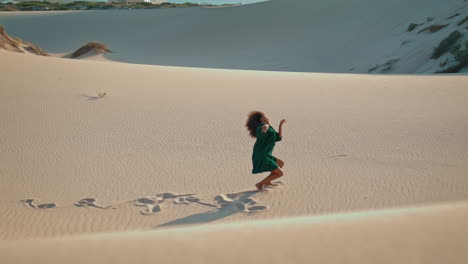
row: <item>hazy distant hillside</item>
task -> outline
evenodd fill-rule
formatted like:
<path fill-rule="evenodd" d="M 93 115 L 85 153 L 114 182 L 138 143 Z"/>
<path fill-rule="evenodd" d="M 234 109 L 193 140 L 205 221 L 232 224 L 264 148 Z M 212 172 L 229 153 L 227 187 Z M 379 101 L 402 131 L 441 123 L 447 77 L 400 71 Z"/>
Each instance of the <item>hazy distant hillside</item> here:
<path fill-rule="evenodd" d="M 423 0 L 401 1 L 373 0 L 274 0 L 255 4 L 224 8 L 190 8 L 166 10 L 118 11 L 105 11 L 16 18 L 0 16 L 0 24 L 4 24 L 9 32 L 42 47 L 49 52 L 65 52 L 75 49 L 84 42 L 97 41 L 109 45 L 115 53 L 107 55 L 110 59 L 136 63 L 221 68 L 288 71 L 369 73 L 431 73 L 445 70 L 466 59 L 468 22 L 463 22 L 468 13 L 468 2 L 464 0 Z M 430 59 L 438 45 L 454 31 L 459 31 L 459 36 L 450 42 L 441 56 L 435 59 Z"/>

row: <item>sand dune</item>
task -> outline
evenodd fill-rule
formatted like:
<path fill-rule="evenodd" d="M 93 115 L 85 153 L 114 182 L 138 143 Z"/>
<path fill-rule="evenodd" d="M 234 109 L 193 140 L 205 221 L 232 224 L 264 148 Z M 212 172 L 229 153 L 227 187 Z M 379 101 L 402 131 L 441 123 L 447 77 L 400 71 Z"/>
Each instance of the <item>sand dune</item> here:
<path fill-rule="evenodd" d="M 6 263 L 127 263 L 131 262 L 146 263 L 162 262 L 169 263 L 324 263 L 441 263 L 464 264 L 467 258 L 466 245 L 468 241 L 468 231 L 466 227 L 466 218 L 468 214 L 468 204 L 463 202 L 428 206 L 421 208 L 404 208 L 371 212 L 360 212 L 349 214 L 330 215 L 237 223 L 141 232 L 118 233 L 36 241 L 24 241 L 0 242 L 0 254 Z"/>
<path fill-rule="evenodd" d="M 65 59 L 1 52 L 0 72 L 9 74 L 2 75 L 0 131 L 2 150 L 0 154 L 1 218 L 0 227 L 2 239 L 36 238 L 86 233 L 146 229 L 169 223 L 206 223 L 265 219 L 463 200 L 467 198 L 468 143 L 466 137 L 468 126 L 466 76 L 381 76 L 258 72 L 151 66 Z M 250 175 L 252 142 L 243 126 L 246 115 L 251 109 L 261 109 L 268 113 L 275 125 L 281 117 L 288 119 L 284 140 L 277 146 L 276 155 L 286 161 L 284 184 L 265 193 L 254 193 L 231 206 L 235 211 L 221 210 L 216 197 L 233 195 L 253 190 L 253 185 L 262 177 Z M 160 201 L 156 198 L 163 193 L 192 194 L 183 198 L 187 203 L 176 203 L 175 199 Z"/>
<path fill-rule="evenodd" d="M 430 59 L 433 51 L 442 40 L 455 30 L 466 32 L 466 24 L 458 25 L 459 21 L 468 14 L 468 3 L 463 0 L 414 0 L 405 2 L 378 0 L 274 0 L 260 3 L 226 8 L 179 8 L 168 10 L 141 10 L 82 12 L 64 14 L 8 16 L 0 15 L 0 22 L 15 35 L 40 46 L 50 53 L 68 52 L 85 43 L 92 41 L 103 42 L 115 52 L 106 56 L 110 59 L 125 62 L 145 64 L 237 69 L 309 72 L 366 73 L 373 69 L 372 73 L 433 73 L 454 63 L 454 56 L 449 53 L 437 60 Z M 439 31 L 418 33 L 420 29 L 430 25 L 448 25 Z M 406 32 L 411 23 L 423 24 L 412 32 Z M 458 12 L 462 15 L 448 19 Z M 462 39 L 468 41 L 468 33 Z"/>
<path fill-rule="evenodd" d="M 66 59 L 0 50 L 0 263 L 152 263 L 156 262 L 189 263 L 465 263 L 467 258 L 468 170 L 467 75 L 380 75 L 286 72 L 193 68 L 118 63 L 105 61 Z M 253 69 L 312 70 L 344 72 L 350 65 L 360 65 L 352 72 L 366 72 L 369 65 L 375 68 L 371 73 L 432 72 L 439 61 L 428 61 L 437 42 L 454 29 L 454 23 L 434 33 L 406 32 L 407 24 L 418 16 L 425 20 L 428 13 L 437 12 L 436 24 L 466 5 L 460 1 L 409 1 L 403 10 L 399 2 L 347 1 L 317 1 L 312 9 L 302 1 L 275 1 L 231 8 L 160 11 L 133 17 L 126 26 L 105 27 L 131 32 L 132 36 L 109 32 L 103 35 L 100 22 L 91 27 L 86 24 L 109 18 L 109 13 L 87 12 L 38 16 L 0 16 L 9 31 L 45 48 L 48 52 L 69 51 L 88 41 L 100 40 L 116 51 L 110 58 L 141 63 L 156 62 L 175 65 L 189 61 L 201 67 L 218 67 Z M 256 192 L 254 186 L 264 175 L 251 175 L 251 158 L 253 143 L 244 126 L 247 113 L 254 109 L 266 112 L 275 128 L 282 117 L 287 119 L 283 140 L 277 144 L 274 154 L 285 161 L 285 176 L 265 192 Z M 142 35 L 131 25 L 149 19 L 162 18 L 156 25 L 138 23 L 143 27 L 167 28 L 154 36 Z M 414 37 L 397 52 L 392 49 L 410 34 Z M 86 33 L 70 26 L 85 18 Z M 59 25 L 77 33 L 62 37 Z M 332 57 L 317 54 L 326 48 L 336 51 Z M 185 17 L 169 25 L 163 21 L 174 16 Z M 280 16 L 286 10 L 297 12 L 295 16 Z M 34 31 L 36 26 L 46 26 L 50 31 Z M 355 19 L 356 14 L 370 14 L 363 20 Z M 249 40 L 234 48 L 237 39 Z M 208 24 L 209 19 L 218 19 L 219 24 Z M 439 60 L 451 59 L 448 51 Z M 123 11 L 117 18 L 124 20 L 127 13 Z M 151 50 L 155 39 L 160 45 Z M 124 52 L 130 45 L 134 53 Z M 364 28 L 361 33 L 349 29 Z M 418 31 L 430 25 L 425 22 Z"/>

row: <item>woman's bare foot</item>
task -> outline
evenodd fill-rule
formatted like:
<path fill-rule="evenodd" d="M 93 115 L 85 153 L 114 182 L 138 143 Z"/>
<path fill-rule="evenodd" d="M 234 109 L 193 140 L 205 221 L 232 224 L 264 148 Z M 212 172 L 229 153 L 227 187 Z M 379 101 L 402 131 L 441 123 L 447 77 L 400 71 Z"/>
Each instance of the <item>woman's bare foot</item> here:
<path fill-rule="evenodd" d="M 255 185 L 258 191 L 264 191 L 263 188 L 265 185 L 263 185 L 259 183 L 255 184 Z"/>
<path fill-rule="evenodd" d="M 278 184 L 270 182 L 263 184 L 258 183 L 255 185 L 257 189 L 257 190 L 261 191 L 265 191 L 264 188 L 266 186 L 270 186 L 272 187 L 279 186 Z"/>

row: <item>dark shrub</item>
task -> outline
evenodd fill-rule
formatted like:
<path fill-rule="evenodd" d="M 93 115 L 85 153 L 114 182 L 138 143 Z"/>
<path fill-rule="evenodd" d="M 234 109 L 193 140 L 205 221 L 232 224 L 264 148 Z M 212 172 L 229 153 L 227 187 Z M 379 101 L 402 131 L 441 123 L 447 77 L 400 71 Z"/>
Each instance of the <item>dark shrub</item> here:
<path fill-rule="evenodd" d="M 459 31 L 455 30 L 457 31 L 452 32 L 449 36 L 442 40 L 438 46 L 434 51 L 432 57 L 431 55 L 431 59 L 436 59 L 438 58 L 446 52 L 450 50 L 451 49 L 453 45 L 455 45 L 458 40 L 458 39 L 462 37 L 462 35 Z"/>
<path fill-rule="evenodd" d="M 407 31 L 407 32 L 411 32 L 412 31 L 419 26 L 421 25 L 419 24 L 412 23 L 408 26 Z"/>
<path fill-rule="evenodd" d="M 459 63 L 446 69 L 435 73 L 456 73 L 458 72 L 465 67 L 468 66 L 468 50 L 465 50 L 461 52 L 454 58 L 456 58 L 458 62 Z"/>

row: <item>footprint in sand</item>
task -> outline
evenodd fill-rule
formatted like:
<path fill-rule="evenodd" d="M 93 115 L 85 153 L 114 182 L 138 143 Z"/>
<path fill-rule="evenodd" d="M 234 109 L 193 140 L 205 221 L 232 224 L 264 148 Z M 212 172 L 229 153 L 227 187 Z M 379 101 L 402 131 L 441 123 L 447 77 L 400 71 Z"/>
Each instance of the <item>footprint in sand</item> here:
<path fill-rule="evenodd" d="M 84 198 L 74 204 L 77 207 L 93 207 L 101 209 L 114 209 L 116 208 L 112 206 L 108 206 L 104 207 L 96 204 L 96 199 L 92 198 Z"/>
<path fill-rule="evenodd" d="M 258 212 L 263 211 L 269 208 L 266 206 L 256 205 L 257 203 L 251 196 L 258 192 L 256 191 L 249 191 L 245 192 L 227 194 L 223 194 L 217 195 L 214 199 L 219 206 L 222 210 L 227 210 L 235 212 L 250 213 Z"/>
<path fill-rule="evenodd" d="M 161 211 L 161 208 L 159 202 L 157 198 L 149 197 L 142 197 L 144 198 L 140 198 L 134 201 L 134 205 L 140 207 L 145 207 L 139 212 L 143 215 L 151 215 L 154 213 Z"/>
<path fill-rule="evenodd" d="M 193 196 L 195 194 L 184 194 L 180 195 L 171 193 L 161 193 L 154 196 L 149 196 L 137 199 L 133 201 L 134 206 L 141 207 L 145 207 L 139 212 L 143 215 L 151 215 L 162 210 L 160 204 L 167 200 L 174 200 L 175 203 L 197 203 L 199 199 Z"/>
<path fill-rule="evenodd" d="M 202 202 L 200 198 L 196 197 L 195 194 L 185 194 L 161 193 L 151 196 L 147 196 L 113 206 L 102 206 L 96 203 L 96 198 L 84 198 L 75 203 L 74 206 L 87 208 L 92 207 L 100 209 L 116 209 L 130 204 L 137 207 L 143 207 L 139 212 L 143 215 L 152 215 L 162 210 L 161 205 L 164 202 L 168 200 L 172 200 L 174 204 L 179 204 L 194 205 L 221 210 L 228 210 L 234 212 L 251 213 L 263 211 L 269 209 L 267 206 L 257 205 L 257 201 L 250 197 L 259 192 L 255 191 L 245 191 L 245 192 L 221 194 L 214 197 L 214 203 L 210 203 Z M 21 200 L 28 207 L 36 209 L 47 209 L 57 207 L 56 203 L 38 204 L 38 200 L 34 199 Z M 275 181 L 276 186 L 285 185 L 284 181 Z"/>
<path fill-rule="evenodd" d="M 178 197 L 174 199 L 174 203 L 177 204 L 189 204 L 200 201 L 200 199 L 196 197 L 192 196 L 187 196 L 189 197 Z"/>
<path fill-rule="evenodd" d="M 183 196 L 175 198 L 174 201 L 175 204 L 195 204 L 207 207 L 218 208 L 219 208 L 219 206 L 215 204 L 206 203 L 201 201 L 201 199 L 192 195 L 188 196 Z"/>
<path fill-rule="evenodd" d="M 171 193 L 159 193 L 161 194 L 156 194 L 156 196 L 158 199 L 159 200 L 165 200 L 174 199 L 179 197 L 190 196 L 195 194 L 186 194 L 178 195 Z"/>
<path fill-rule="evenodd" d="M 22 200 L 22 201 L 26 206 L 37 209 L 48 209 L 57 207 L 58 206 L 54 203 L 42 204 L 37 204 L 38 200 L 34 199 L 25 199 L 27 200 Z"/>

